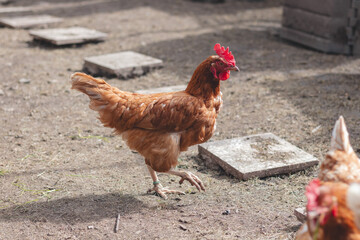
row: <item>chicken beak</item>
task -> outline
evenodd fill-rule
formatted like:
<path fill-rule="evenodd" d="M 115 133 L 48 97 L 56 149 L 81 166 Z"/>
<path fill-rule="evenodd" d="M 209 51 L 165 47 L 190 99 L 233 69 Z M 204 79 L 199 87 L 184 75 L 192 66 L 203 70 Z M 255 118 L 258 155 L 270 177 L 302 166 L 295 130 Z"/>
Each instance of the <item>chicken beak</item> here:
<path fill-rule="evenodd" d="M 240 71 L 240 69 L 236 66 L 231 66 L 229 67 L 225 70 L 234 71 Z"/>

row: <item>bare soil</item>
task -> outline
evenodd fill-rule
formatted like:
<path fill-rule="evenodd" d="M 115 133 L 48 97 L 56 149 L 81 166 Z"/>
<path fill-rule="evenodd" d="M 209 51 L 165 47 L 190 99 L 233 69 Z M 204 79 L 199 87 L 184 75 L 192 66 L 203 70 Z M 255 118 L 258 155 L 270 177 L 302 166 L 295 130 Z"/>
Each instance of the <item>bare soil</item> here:
<path fill-rule="evenodd" d="M 197 155 L 197 148 L 193 147 L 181 156 L 179 168 L 192 172 L 202 179 L 206 186 L 206 192 L 199 192 L 187 183 L 180 186 L 176 177 L 163 174 L 159 177 L 164 185 L 187 192 L 184 196 L 169 196 L 168 201 L 145 193 L 152 183 L 142 157 L 128 149 L 120 137 L 114 136 L 111 130 L 101 126 L 95 113 L 89 109 L 87 96 L 70 90 L 69 75 L 82 69 L 84 57 L 128 50 L 136 51 L 164 60 L 164 68 L 130 80 L 107 79 L 110 84 L 128 91 L 187 83 L 197 65 L 208 56 L 214 54 L 212 48 L 217 41 L 231 48 L 241 72 L 232 74 L 229 80 L 222 83 L 224 105 L 218 118 L 217 131 L 211 140 L 217 140 L 267 132 L 273 133 L 321 159 L 328 150 L 332 128 L 339 115 L 344 115 L 355 151 L 360 152 L 360 60 L 354 57 L 324 54 L 280 39 L 276 31 L 280 28 L 282 10 L 280 1 L 242 1 L 228 0 L 222 4 L 217 4 L 179 0 L 127 0 L 89 2 L 85 1 L 51 1 L 46 8 L 39 8 L 33 13 L 45 13 L 63 17 L 65 21 L 53 27 L 83 26 L 106 32 L 110 36 L 106 42 L 59 48 L 33 41 L 26 30 L 0 29 L 0 239 L 243 239 L 292 239 L 300 224 L 292 213 L 294 209 L 305 205 L 304 186 L 317 175 L 317 167 L 293 174 L 246 181 L 239 181 L 219 170 L 208 169 Z M 7 6 L 37 5 L 44 1 L 15 0 Z M 117 214 L 121 214 L 118 234 L 113 231 Z M 61 4 L 52 9 L 51 4 Z"/>

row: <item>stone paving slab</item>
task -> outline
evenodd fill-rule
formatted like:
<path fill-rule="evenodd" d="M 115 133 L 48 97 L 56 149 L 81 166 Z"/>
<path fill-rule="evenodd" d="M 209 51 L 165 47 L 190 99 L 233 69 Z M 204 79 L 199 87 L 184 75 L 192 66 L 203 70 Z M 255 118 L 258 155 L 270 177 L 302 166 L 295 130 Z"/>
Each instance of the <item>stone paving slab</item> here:
<path fill-rule="evenodd" d="M 218 164 L 228 173 L 239 179 L 245 180 L 256 177 L 266 177 L 274 175 L 288 173 L 298 171 L 314 165 L 318 164 L 318 160 L 313 156 L 271 133 L 254 135 L 206 143 L 205 143 L 198 146 L 199 152 L 205 161 L 214 162 Z"/>
<path fill-rule="evenodd" d="M 131 51 L 125 51 L 116 53 L 97 56 L 89 57 L 85 58 L 84 70 L 89 72 L 90 74 L 97 75 L 116 76 L 123 79 L 143 75 L 153 69 L 162 67 L 163 65 L 162 60 Z"/>
<path fill-rule="evenodd" d="M 187 85 L 177 85 L 173 86 L 169 86 L 157 88 L 147 89 L 143 90 L 135 91 L 135 93 L 146 94 L 160 93 L 167 92 L 173 92 L 182 91 L 186 89 Z"/>
<path fill-rule="evenodd" d="M 55 17 L 48 15 L 31 15 L 33 16 L 16 17 L 0 18 L 0 25 L 2 25 L 13 28 L 30 28 L 36 26 L 41 26 L 50 24 L 55 23 L 61 22 L 64 20 L 61 18 Z"/>
<path fill-rule="evenodd" d="M 107 38 L 107 34 L 94 30 L 80 27 L 73 27 L 69 28 L 55 28 L 51 29 L 33 30 L 29 32 L 31 36 L 38 40 L 45 41 L 58 46 L 65 45 L 73 44 L 77 44 L 89 42 L 103 41 Z"/>
<path fill-rule="evenodd" d="M 297 208 L 294 210 L 294 214 L 300 222 L 305 222 L 306 220 L 307 215 L 306 212 L 306 207 L 300 207 L 302 208 Z"/>

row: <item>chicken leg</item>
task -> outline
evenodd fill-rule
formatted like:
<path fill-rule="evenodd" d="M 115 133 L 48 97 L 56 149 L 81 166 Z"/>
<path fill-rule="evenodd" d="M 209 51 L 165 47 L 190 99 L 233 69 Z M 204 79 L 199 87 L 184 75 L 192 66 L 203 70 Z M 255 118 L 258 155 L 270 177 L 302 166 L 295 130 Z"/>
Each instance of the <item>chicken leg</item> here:
<path fill-rule="evenodd" d="M 175 190 L 171 190 L 166 187 L 163 187 L 158 179 L 156 172 L 149 166 L 147 165 L 149 172 L 153 181 L 154 188 L 148 190 L 148 193 L 154 192 L 158 194 L 161 197 L 165 199 L 167 199 L 166 193 L 167 194 L 180 194 L 184 195 L 185 193 L 181 191 Z"/>
<path fill-rule="evenodd" d="M 156 172 L 149 166 L 147 166 L 150 174 L 152 178 L 154 186 L 153 188 L 148 190 L 148 194 L 150 192 L 155 192 L 161 197 L 165 199 L 167 199 L 166 193 L 167 194 L 185 194 L 184 192 L 176 190 L 171 190 L 166 187 L 163 187 L 160 183 L 157 176 Z M 174 175 L 181 177 L 180 181 L 178 182 L 181 184 L 186 180 L 190 182 L 190 184 L 194 186 L 200 191 L 202 190 L 205 191 L 204 185 L 203 184 L 201 180 L 196 176 L 190 172 L 186 172 L 170 170 L 170 171 L 166 172 L 166 173 Z"/>

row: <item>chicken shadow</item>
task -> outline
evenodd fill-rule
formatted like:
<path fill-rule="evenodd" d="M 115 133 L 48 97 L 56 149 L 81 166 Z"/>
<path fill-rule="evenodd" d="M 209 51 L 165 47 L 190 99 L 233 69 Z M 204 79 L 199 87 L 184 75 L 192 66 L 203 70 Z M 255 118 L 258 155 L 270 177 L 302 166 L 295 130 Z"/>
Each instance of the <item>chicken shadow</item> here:
<path fill-rule="evenodd" d="M 0 210 L 0 221 L 8 222 L 9 221 L 17 221 L 25 219 L 32 221 L 38 221 L 63 222 L 71 224 L 82 222 L 97 221 L 106 218 L 114 218 L 119 214 L 124 216 L 125 215 L 141 211 L 141 209 L 148 207 L 133 196 L 119 193 L 110 193 L 103 195 L 89 195 L 71 198 L 65 198 L 54 200 L 50 200 L 46 202 L 34 202 L 19 206 L 16 206 Z"/>

